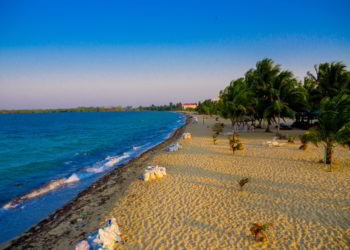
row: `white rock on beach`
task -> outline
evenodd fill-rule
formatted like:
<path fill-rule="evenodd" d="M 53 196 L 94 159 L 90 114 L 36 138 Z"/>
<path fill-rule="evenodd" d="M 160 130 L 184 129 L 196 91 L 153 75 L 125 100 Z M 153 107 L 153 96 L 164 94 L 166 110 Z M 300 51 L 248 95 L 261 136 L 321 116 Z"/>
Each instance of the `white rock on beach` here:
<path fill-rule="evenodd" d="M 117 242 L 120 241 L 120 232 L 119 227 L 117 223 L 115 218 L 112 218 L 109 225 L 103 228 L 99 229 L 98 234 L 95 240 L 93 240 L 97 243 L 102 244 L 104 248 L 110 249 L 114 249 Z"/>
<path fill-rule="evenodd" d="M 183 139 L 191 139 L 192 137 L 191 133 L 184 133 L 182 136 Z"/>
<path fill-rule="evenodd" d="M 160 171 L 162 172 L 163 176 L 166 176 L 166 168 L 164 167 L 159 167 Z"/>
<path fill-rule="evenodd" d="M 81 241 L 76 245 L 73 248 L 73 250 L 79 250 L 100 249 L 115 249 L 116 245 L 116 243 L 121 241 L 120 237 L 121 233 L 118 225 L 115 218 L 111 218 L 98 230 L 97 234 L 93 235 L 94 236 L 89 236 L 89 241 L 85 240 Z"/>
<path fill-rule="evenodd" d="M 89 250 L 89 246 L 88 241 L 84 240 L 80 242 L 72 249 L 75 250 Z"/>
<path fill-rule="evenodd" d="M 166 151 L 171 152 L 177 151 L 182 148 L 181 144 L 177 142 L 178 143 L 172 144 L 171 145 L 167 147 Z"/>
<path fill-rule="evenodd" d="M 164 167 L 154 166 L 148 166 L 144 172 L 143 176 L 143 180 L 146 182 L 149 182 L 147 181 L 163 178 L 165 175 L 166 177 L 166 169 Z"/>
<path fill-rule="evenodd" d="M 150 177 L 150 173 L 147 171 L 145 171 L 143 175 L 143 179 L 145 182 L 149 181 Z"/>
<path fill-rule="evenodd" d="M 262 145 L 267 145 L 269 147 L 273 146 L 275 147 L 279 147 L 284 145 L 287 143 L 278 143 L 280 142 L 276 141 L 277 137 L 274 137 L 272 141 L 267 141 L 262 143 Z"/>

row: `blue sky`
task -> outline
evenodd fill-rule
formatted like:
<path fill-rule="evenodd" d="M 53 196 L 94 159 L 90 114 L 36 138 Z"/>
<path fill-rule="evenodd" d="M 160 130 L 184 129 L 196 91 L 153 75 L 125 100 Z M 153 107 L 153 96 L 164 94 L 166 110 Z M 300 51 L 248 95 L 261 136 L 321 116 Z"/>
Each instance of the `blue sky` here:
<path fill-rule="evenodd" d="M 170 102 L 192 102 L 215 97 L 232 79 L 240 77 L 259 60 L 265 57 L 272 58 L 284 68 L 292 70 L 301 80 L 308 70 L 312 70 L 314 64 L 327 61 L 342 61 L 350 66 L 350 18 L 347 12 L 350 8 L 350 1 L 274 1 L 270 0 L 242 1 L 84 1 L 13 1 L 0 0 L 0 109 L 25 108 L 44 108 L 109 105 L 139 105 L 162 104 Z"/>

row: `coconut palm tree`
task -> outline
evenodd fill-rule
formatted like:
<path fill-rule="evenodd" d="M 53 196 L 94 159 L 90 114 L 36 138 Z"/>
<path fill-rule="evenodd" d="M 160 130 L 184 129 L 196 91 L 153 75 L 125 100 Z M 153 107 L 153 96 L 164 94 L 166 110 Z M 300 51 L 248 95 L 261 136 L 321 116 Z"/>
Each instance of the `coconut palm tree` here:
<path fill-rule="evenodd" d="M 280 130 L 280 120 L 281 116 L 284 117 L 294 118 L 295 111 L 290 107 L 302 106 L 306 106 L 306 97 L 305 92 L 295 79 L 292 72 L 288 71 L 281 71 L 275 78 L 272 82 L 272 84 L 269 89 L 266 89 L 265 94 L 266 92 L 269 102 L 269 106 L 265 109 L 264 113 L 264 117 L 271 118 L 275 121 L 277 116 L 277 134 Z"/>
<path fill-rule="evenodd" d="M 346 65 L 341 62 L 332 62 L 330 63 L 323 63 L 314 66 L 316 74 L 316 76 L 309 72 L 307 72 L 307 77 L 315 83 L 316 83 L 318 89 L 323 97 L 333 97 L 338 94 L 340 90 L 345 89 L 350 89 L 350 72 L 346 70 Z"/>
<path fill-rule="evenodd" d="M 309 76 L 309 75 L 313 75 L 308 72 L 308 76 L 304 77 L 303 87 L 307 101 L 307 105 L 305 107 L 301 107 L 298 109 L 299 113 L 308 115 L 307 116 L 307 124 L 309 127 L 311 120 L 313 120 L 318 113 L 319 114 L 320 107 L 320 103 L 323 97 L 323 96 L 318 85 L 318 80 L 315 81 L 314 77 Z"/>
<path fill-rule="evenodd" d="M 258 100 L 258 105 L 255 111 L 259 112 L 257 115 L 258 117 L 267 119 L 268 125 L 265 132 L 270 132 L 270 127 L 272 119 L 273 121 L 273 116 L 270 116 L 265 112 L 266 108 L 272 105 L 271 94 L 271 88 L 275 80 L 281 71 L 280 65 L 274 63 L 273 59 L 265 58 L 264 60 L 258 61 L 256 65 L 256 69 L 252 69 L 247 72 L 245 76 L 249 85 L 255 93 Z"/>
<path fill-rule="evenodd" d="M 255 103 L 254 94 L 250 88 L 247 85 L 243 77 L 238 79 L 230 82 L 230 85 L 220 92 L 220 98 L 221 108 L 220 112 L 222 116 L 226 119 L 230 119 L 233 127 L 238 119 L 243 116 L 247 115 L 248 113 L 252 111 L 254 103 Z"/>
<path fill-rule="evenodd" d="M 306 134 L 307 140 L 313 143 L 317 146 L 321 142 L 324 144 L 326 153 L 326 163 L 329 164 L 332 162 L 332 156 L 333 150 L 337 142 L 342 145 L 350 147 L 350 90 L 342 90 L 338 95 L 332 98 L 328 97 L 323 98 L 320 105 L 320 115 L 319 120 L 320 126 L 317 128 L 313 128 L 309 130 Z"/>

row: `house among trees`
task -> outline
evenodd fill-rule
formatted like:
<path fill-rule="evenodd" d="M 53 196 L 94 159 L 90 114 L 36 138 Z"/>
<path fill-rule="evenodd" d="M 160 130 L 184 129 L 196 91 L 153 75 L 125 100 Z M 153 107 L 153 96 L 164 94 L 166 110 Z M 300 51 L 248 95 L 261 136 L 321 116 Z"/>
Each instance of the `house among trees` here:
<path fill-rule="evenodd" d="M 184 110 L 189 109 L 193 109 L 197 108 L 197 103 L 185 103 L 182 105 Z"/>

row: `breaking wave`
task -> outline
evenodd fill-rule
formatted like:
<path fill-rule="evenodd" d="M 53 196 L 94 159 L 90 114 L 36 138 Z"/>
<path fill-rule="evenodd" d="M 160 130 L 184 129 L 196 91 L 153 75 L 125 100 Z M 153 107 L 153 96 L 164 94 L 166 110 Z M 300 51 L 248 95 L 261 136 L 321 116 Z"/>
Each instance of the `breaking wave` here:
<path fill-rule="evenodd" d="M 104 165 L 104 166 L 111 167 L 117 164 L 123 160 L 129 158 L 130 156 L 129 154 L 125 153 L 121 156 L 116 156 L 110 157 L 109 155 L 106 159 L 107 161 Z"/>
<path fill-rule="evenodd" d="M 77 182 L 81 179 L 75 174 L 74 174 L 67 178 L 62 178 L 54 180 L 53 180 L 49 182 L 43 186 L 37 189 L 32 190 L 32 191 L 25 195 L 18 197 L 14 199 L 10 202 L 4 205 L 3 208 L 7 209 L 16 207 L 18 204 L 24 201 L 40 196 L 56 189 L 70 183 Z"/>
<path fill-rule="evenodd" d="M 94 166 L 86 168 L 74 174 L 67 178 L 62 178 L 53 180 L 44 185 L 43 186 L 33 190 L 25 195 L 15 198 L 11 201 L 7 203 L 3 206 L 4 209 L 8 209 L 17 207 L 19 203 L 21 203 L 27 200 L 40 196 L 71 183 L 77 182 L 82 179 L 87 178 L 95 174 L 99 174 L 111 169 L 115 165 L 123 163 L 126 160 L 130 158 L 130 154 L 126 153 L 121 154 L 123 155 L 117 156 L 108 156 L 103 162 L 99 162 Z"/>

